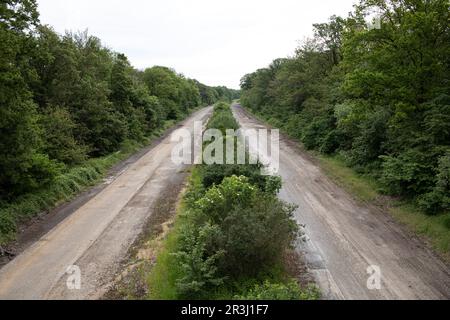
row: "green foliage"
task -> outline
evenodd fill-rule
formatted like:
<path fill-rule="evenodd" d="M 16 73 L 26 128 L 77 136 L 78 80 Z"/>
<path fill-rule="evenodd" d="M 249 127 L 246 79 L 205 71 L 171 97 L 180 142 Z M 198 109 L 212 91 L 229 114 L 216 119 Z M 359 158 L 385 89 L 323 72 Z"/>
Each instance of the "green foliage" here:
<path fill-rule="evenodd" d="M 448 210 L 446 192 L 436 187 L 439 162 L 450 145 L 449 111 L 450 101 L 449 94 L 450 34 L 447 27 L 450 16 L 447 0 L 419 1 L 373 0 L 361 0 L 347 19 L 334 16 L 326 23 L 314 24 L 314 36 L 297 49 L 294 57 L 276 60 L 268 67 L 245 76 L 241 82 L 242 93 L 241 101 L 244 105 L 303 142 L 306 148 L 330 154 L 337 153 L 344 154 L 348 164 L 360 172 L 369 173 L 381 182 L 386 192 L 417 200 L 425 211 L 436 213 Z M 368 28 L 368 16 L 375 12 L 380 15 L 380 28 Z"/>
<path fill-rule="evenodd" d="M 357 125 L 358 135 L 354 138 L 352 146 L 349 152 L 350 156 L 350 163 L 353 165 L 360 165 L 362 166 L 367 165 L 373 162 L 377 162 L 380 154 L 383 154 L 383 144 L 386 139 L 387 126 L 389 117 L 389 115 L 381 110 L 370 114 Z"/>
<path fill-rule="evenodd" d="M 98 181 L 110 166 L 115 163 L 118 159 L 122 159 L 122 155 L 113 155 L 108 157 L 90 160 L 82 166 L 75 167 L 64 173 L 56 175 L 51 184 L 47 184 L 36 191 L 32 193 L 27 193 L 18 197 L 10 203 L 0 206 L 0 244 L 13 240 L 19 223 L 31 217 L 37 213 L 51 208 L 59 203 L 70 199 L 76 194 L 80 192 L 86 187 Z M 47 159 L 39 160 L 47 163 Z"/>
<path fill-rule="evenodd" d="M 223 257 L 224 251 L 217 251 L 213 253 L 209 252 L 211 244 L 218 235 L 220 231 L 217 227 L 209 224 L 204 224 L 197 231 L 193 225 L 187 224 L 180 232 L 179 238 L 177 243 L 179 247 L 177 252 L 173 254 L 178 262 L 181 272 L 183 276 L 177 280 L 176 285 L 180 298 L 195 299 L 207 298 L 207 291 L 223 284 L 224 278 L 220 278 L 218 274 L 218 269 L 216 265 L 217 261 Z"/>
<path fill-rule="evenodd" d="M 429 139 L 435 144 L 446 144 L 450 139 L 450 95 L 443 94 L 436 97 L 438 98 L 432 100 L 431 102 L 424 105 L 426 109 L 424 116 L 424 126 L 425 132 L 429 135 Z"/>
<path fill-rule="evenodd" d="M 256 188 L 252 185 L 248 183 L 248 179 L 242 175 L 241 177 L 234 176 L 225 178 L 220 185 L 212 187 L 206 191 L 205 195 L 196 202 L 196 206 L 198 209 L 198 214 L 202 214 L 202 218 L 213 221 L 215 223 L 221 223 L 225 219 L 226 219 L 231 209 L 237 206 L 247 207 L 252 203 L 253 199 L 256 195 Z"/>
<path fill-rule="evenodd" d="M 0 166 L 0 200 L 4 200 L 39 187 L 52 179 L 57 171 L 57 166 L 42 153 L 42 141 L 36 106 L 26 82 L 29 76 L 29 70 L 24 69 L 27 63 L 27 58 L 23 55 L 30 53 L 28 33 L 37 23 L 36 1 L 7 1 L 0 6 L 1 17 L 0 22 L 0 41 L 2 45 L 0 51 Z"/>
<path fill-rule="evenodd" d="M 213 105 L 217 101 L 222 101 L 230 103 L 233 101 L 231 100 L 239 99 L 240 95 L 240 90 L 235 90 L 224 87 L 209 87 L 203 84 L 202 84 L 195 80 L 193 80 L 199 91 L 201 102 L 202 105 L 206 106 Z"/>
<path fill-rule="evenodd" d="M 212 117 L 208 123 L 208 129 L 217 129 L 221 131 L 224 136 L 227 129 L 238 130 L 239 126 L 230 109 L 229 104 L 222 102 L 220 102 L 215 105 L 214 109 L 214 113 Z"/>
<path fill-rule="evenodd" d="M 261 165 L 203 165 L 195 169 L 191 185 L 184 198 L 183 214 L 178 217 L 174 235 L 170 235 L 169 239 L 176 239 L 176 245 L 169 243 L 173 260 L 167 258 L 167 251 L 163 252 L 150 278 L 151 286 L 161 288 L 162 269 L 170 270 L 164 279 L 171 282 L 162 289 L 157 289 L 156 297 L 161 298 L 162 290 L 172 298 L 191 299 L 206 299 L 223 295 L 233 297 L 236 289 L 229 289 L 238 283 L 258 283 L 261 275 L 273 273 L 281 263 L 283 253 L 290 248 L 298 235 L 298 226 L 293 216 L 296 208 L 279 200 L 276 195 L 281 188 L 281 178 L 261 176 Z M 227 125 L 237 126 L 237 122 L 228 120 L 232 115 L 229 104 L 219 102 L 215 107 L 213 116 L 208 127 L 218 127 L 224 130 L 229 129 Z M 266 290 L 275 298 L 284 298 L 295 295 L 299 299 L 308 297 L 299 288 L 297 284 L 289 283 L 286 287 L 281 283 Z"/>
<path fill-rule="evenodd" d="M 131 101 L 133 93 L 133 84 L 131 76 L 132 72 L 131 67 L 126 56 L 122 54 L 118 54 L 114 62 L 111 72 L 110 96 L 110 100 L 118 111 L 124 114 L 126 114 L 132 110 L 133 106 Z"/>
<path fill-rule="evenodd" d="M 260 164 L 252 165 L 248 164 L 242 165 L 238 165 L 211 165 L 205 166 L 201 169 L 202 183 L 205 188 L 209 188 L 215 185 L 221 184 L 226 177 L 235 176 L 244 176 L 248 178 L 249 182 L 257 187 L 262 191 L 264 191 L 270 194 L 276 194 L 281 188 L 281 178 L 277 177 L 260 175 L 262 167 Z"/>
<path fill-rule="evenodd" d="M 281 189 L 281 180 L 279 177 L 265 176 L 261 175 L 262 166 L 259 162 L 258 164 L 242 164 L 244 165 L 230 164 L 219 165 L 215 164 L 201 167 L 202 185 L 207 189 L 215 185 L 220 185 L 226 177 L 237 176 L 246 176 L 251 184 L 257 186 L 260 190 L 268 193 L 275 194 Z M 214 108 L 214 113 L 209 122 L 207 127 L 210 128 L 218 129 L 225 135 L 227 129 L 238 130 L 239 126 L 231 111 L 229 104 L 222 102 L 218 102 Z M 237 157 L 236 147 L 239 141 L 236 137 L 235 142 L 235 157 Z M 248 159 L 248 154 L 245 155 Z"/>
<path fill-rule="evenodd" d="M 429 214 L 436 214 L 445 210 L 450 211 L 450 153 L 448 153 L 440 158 L 436 177 L 436 182 L 434 187 L 432 191 L 423 195 L 419 199 L 419 204 L 423 210 Z"/>
<path fill-rule="evenodd" d="M 151 95 L 157 96 L 162 106 L 163 116 L 169 119 L 178 119 L 187 113 L 191 109 L 201 104 L 199 90 L 195 82 L 175 73 L 174 71 L 168 68 L 158 66 L 152 68 L 146 69 L 141 76 L 142 80 L 146 85 Z"/>
<path fill-rule="evenodd" d="M 0 23 L 2 28 L 8 28 L 9 30 L 20 31 L 25 31 L 30 30 L 33 26 L 37 24 L 38 20 L 37 4 L 35 0 L 4 0 L 0 6 L 0 14 L 1 18 Z"/>
<path fill-rule="evenodd" d="M 45 112 L 41 117 L 39 122 L 45 133 L 45 143 L 44 149 L 51 159 L 60 161 L 59 162 L 71 165 L 82 163 L 87 157 L 87 147 L 83 146 L 75 139 L 74 132 L 76 125 L 69 113 L 65 108 L 58 108 L 48 107 Z"/>
<path fill-rule="evenodd" d="M 311 124 L 307 126 L 304 132 L 302 137 L 302 141 L 307 149 L 317 149 L 322 145 L 322 141 L 328 136 L 326 135 L 329 131 L 328 129 L 330 126 L 330 119 L 324 118 L 316 118 Z"/>
<path fill-rule="evenodd" d="M 435 149 L 421 148 L 416 148 L 407 150 L 396 157 L 392 156 L 380 156 L 383 161 L 382 166 L 382 173 L 380 179 L 381 182 L 389 193 L 393 194 L 413 197 L 418 194 L 428 193 L 435 183 L 436 168 L 438 164 L 437 161 L 441 152 Z"/>
<path fill-rule="evenodd" d="M 188 221 L 179 233 L 177 250 L 175 254 L 177 266 L 181 266 L 181 275 L 177 282 L 178 293 L 181 298 L 206 298 L 208 293 L 223 285 L 223 280 L 234 281 L 242 277 L 253 277 L 263 270 L 267 269 L 279 262 L 284 251 L 289 248 L 297 236 L 298 227 L 293 218 L 295 208 L 280 201 L 272 194 L 263 192 L 250 183 L 246 177 L 231 176 L 225 178 L 221 184 L 207 189 L 202 186 L 199 190 L 206 190 L 201 197 L 194 202 L 190 198 L 185 217 Z M 275 183 L 277 189 L 279 184 Z"/>
<path fill-rule="evenodd" d="M 125 55 L 113 52 L 104 46 L 99 39 L 85 32 L 57 34 L 50 27 L 39 24 L 36 0 L 5 0 L 0 5 L 0 117 L 0 202 L 11 205 L 20 198 L 38 194 L 40 189 L 58 185 L 58 178 L 78 166 L 82 169 L 89 159 L 106 156 L 120 150 L 124 144 L 144 142 L 164 128 L 167 121 L 181 119 L 202 103 L 198 87 L 216 92 L 209 102 L 213 103 L 223 96 L 235 92 L 224 88 L 219 95 L 216 90 L 184 77 L 167 68 L 155 67 L 142 72 L 133 68 Z M 7 221 L 15 221 L 14 217 L 5 218 L 5 228 L 9 230 Z M 31 206 L 37 212 L 41 206 Z M 18 216 L 22 213 L 14 211 Z"/>
<path fill-rule="evenodd" d="M 228 212 L 220 211 L 222 220 L 218 222 L 222 231 L 222 236 L 221 240 L 218 244 L 226 253 L 224 257 L 220 262 L 220 268 L 226 274 L 238 277 L 244 275 L 256 276 L 259 270 L 270 267 L 280 260 L 284 250 L 290 247 L 297 235 L 297 226 L 293 219 L 293 212 L 295 208 L 279 201 L 279 200 L 262 193 L 257 193 L 251 202 L 247 204 L 243 201 L 234 203 L 230 207 L 225 206 Z M 234 190 L 236 199 L 236 194 L 241 195 L 239 188 Z M 223 181 L 226 185 L 227 180 L 232 178 L 228 178 Z"/>
<path fill-rule="evenodd" d="M 273 283 L 266 281 L 262 284 L 257 284 L 244 295 L 234 297 L 237 300 L 285 300 L 316 300 L 320 298 L 320 295 L 318 291 L 315 287 L 310 287 L 305 291 L 301 290 L 296 282 L 293 280 L 285 284 L 279 283 Z"/>

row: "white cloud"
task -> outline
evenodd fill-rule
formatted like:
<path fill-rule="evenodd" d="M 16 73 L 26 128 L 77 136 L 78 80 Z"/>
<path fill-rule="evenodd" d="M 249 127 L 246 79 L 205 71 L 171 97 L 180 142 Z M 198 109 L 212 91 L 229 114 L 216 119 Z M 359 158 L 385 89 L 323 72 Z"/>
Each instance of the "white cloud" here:
<path fill-rule="evenodd" d="M 299 40 L 311 35 L 313 23 L 324 22 L 333 14 L 346 16 L 355 0 L 312 0 L 308 1 L 294 0 L 267 1 L 263 0 L 163 0 L 159 1 L 127 0 L 38 0 L 42 23 L 51 25 L 59 32 L 89 29 L 90 33 L 100 38 L 105 45 L 116 51 L 125 53 L 135 67 L 143 68 L 155 65 L 169 66 L 186 75 L 209 85 L 225 85 L 235 88 L 239 88 L 239 80 L 244 74 L 266 66 L 274 59 L 292 54 Z"/>

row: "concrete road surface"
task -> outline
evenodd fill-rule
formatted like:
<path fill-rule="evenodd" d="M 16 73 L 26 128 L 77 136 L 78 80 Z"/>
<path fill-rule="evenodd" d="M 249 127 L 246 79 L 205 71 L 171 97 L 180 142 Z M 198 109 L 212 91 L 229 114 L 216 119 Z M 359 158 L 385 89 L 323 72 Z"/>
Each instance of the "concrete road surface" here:
<path fill-rule="evenodd" d="M 304 241 L 298 241 L 298 250 L 304 254 L 308 267 L 316 279 L 325 297 L 331 299 L 450 299 L 450 271 L 448 266 L 419 240 L 400 226 L 387 214 L 374 207 L 359 204 L 347 193 L 328 179 L 314 163 L 289 139 L 281 138 L 280 143 L 280 173 L 285 183 L 279 197 L 300 206 L 295 215 L 300 224 L 306 224 Z M 118 269 L 129 248 L 141 231 L 152 211 L 152 206 L 162 191 L 175 184 L 181 183 L 185 166 L 173 164 L 170 157 L 174 143 L 167 137 L 157 145 L 113 179 L 107 187 L 66 218 L 0 270 L 0 299 L 96 299 L 101 297 Z M 237 105 L 232 109 L 243 128 L 267 128 Z M 69 266 L 76 266 L 81 273 L 81 289 L 72 290 L 67 285 L 67 280 L 75 279 L 65 272 Z M 182 124 L 192 130 L 194 120 L 206 122 L 213 108 L 207 108 L 197 112 Z M 381 277 L 380 290 L 366 284 L 377 285 L 368 274 L 379 270 Z"/>
<path fill-rule="evenodd" d="M 118 268 L 120 262 L 125 256 L 130 246 L 141 232 L 145 222 L 151 214 L 152 206 L 162 190 L 172 183 L 183 183 L 179 176 L 187 169 L 182 165 L 175 165 L 171 160 L 172 147 L 176 144 L 168 136 L 114 179 L 107 187 L 69 216 L 0 270 L 0 299 L 96 299 L 101 297 Z M 183 122 L 182 127 L 192 130 L 194 121 L 207 121 L 213 108 L 209 107 L 199 111 Z M 77 289 L 77 271 L 81 272 L 81 289 Z"/>
<path fill-rule="evenodd" d="M 448 266 L 415 237 L 401 227 L 387 214 L 376 208 L 359 204 L 347 193 L 327 178 L 315 164 L 290 140 L 283 137 L 280 140 L 280 172 L 284 185 L 280 197 L 288 202 L 297 204 L 299 208 L 296 213 L 296 217 L 300 224 L 305 224 L 305 241 L 300 241 L 297 249 L 304 253 L 309 268 L 315 277 L 326 298 L 335 299 L 450 299 L 450 270 Z M 234 105 L 233 112 L 243 128 L 268 128 L 247 113 L 238 105 Z M 374 271 L 381 274 L 381 286 L 378 291 L 376 279 L 368 276 L 374 275 Z"/>

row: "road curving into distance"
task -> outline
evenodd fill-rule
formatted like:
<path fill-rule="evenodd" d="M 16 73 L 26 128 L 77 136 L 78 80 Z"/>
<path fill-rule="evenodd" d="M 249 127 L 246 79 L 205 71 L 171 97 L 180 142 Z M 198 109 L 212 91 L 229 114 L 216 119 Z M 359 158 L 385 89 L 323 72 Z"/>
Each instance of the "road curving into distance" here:
<path fill-rule="evenodd" d="M 280 167 L 279 174 L 283 179 L 283 188 L 279 196 L 285 201 L 297 204 L 299 208 L 296 213 L 296 218 L 300 224 L 306 225 L 304 241 L 299 241 L 297 248 L 304 255 L 308 268 L 315 277 L 325 297 L 329 299 L 450 299 L 450 268 L 419 240 L 394 221 L 389 215 L 374 207 L 360 204 L 323 174 L 319 167 L 304 154 L 296 144 L 285 137 L 280 137 Z M 233 105 L 233 112 L 243 129 L 269 128 L 248 113 L 239 105 Z M 369 281 L 370 287 L 374 290 L 368 290 L 368 279 L 377 266 L 381 272 L 381 289 L 373 289 L 373 282 Z"/>

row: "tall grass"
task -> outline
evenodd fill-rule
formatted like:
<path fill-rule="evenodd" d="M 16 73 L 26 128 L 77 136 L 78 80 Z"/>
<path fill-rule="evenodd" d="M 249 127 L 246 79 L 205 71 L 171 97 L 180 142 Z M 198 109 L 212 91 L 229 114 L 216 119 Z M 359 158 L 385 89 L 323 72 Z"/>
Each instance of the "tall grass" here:
<path fill-rule="evenodd" d="M 178 299 L 178 292 L 176 282 L 182 275 L 182 272 L 173 253 L 177 251 L 180 231 L 188 222 L 188 220 L 185 215 L 186 206 L 185 199 L 183 199 L 177 211 L 176 219 L 172 228 L 164 241 L 162 248 L 158 253 L 156 262 L 150 273 L 147 276 L 148 291 L 149 293 L 147 298 L 153 300 L 174 300 Z M 199 167 L 195 167 L 192 171 L 189 181 L 189 191 L 201 189 L 201 176 Z"/>
<path fill-rule="evenodd" d="M 235 130 L 239 129 L 239 125 L 233 115 L 230 109 L 229 104 L 223 102 L 219 102 L 219 103 L 215 105 L 213 115 L 208 123 L 208 129 L 216 129 L 220 130 L 224 135 L 227 129 L 231 129 Z"/>
<path fill-rule="evenodd" d="M 0 245 L 4 245 L 14 240 L 16 236 L 19 225 L 27 221 L 41 213 L 50 210 L 63 203 L 72 199 L 86 189 L 100 182 L 114 165 L 127 158 L 148 144 L 154 139 L 160 136 L 165 130 L 173 125 L 173 121 L 166 121 L 162 128 L 153 133 L 153 135 L 140 142 L 128 140 L 123 143 L 119 151 L 105 157 L 90 159 L 78 166 L 67 169 L 65 172 L 58 176 L 49 184 L 36 191 L 21 196 L 9 203 L 0 203 Z"/>
<path fill-rule="evenodd" d="M 436 216 L 430 216 L 421 211 L 411 200 L 399 200 L 384 196 L 382 201 L 384 206 L 388 208 L 388 212 L 399 222 L 407 226 L 415 233 L 425 237 L 430 243 L 432 247 L 450 261 L 450 213 L 447 212 Z M 381 189 L 376 180 L 372 177 L 365 175 L 358 174 L 355 170 L 348 166 L 341 156 L 337 155 L 326 155 L 310 151 L 308 153 L 318 159 L 320 166 L 327 175 L 358 199 L 362 201 L 377 204 L 382 196 Z M 283 125 L 278 121 L 260 114 L 251 113 L 262 122 L 266 122 L 275 127 L 281 128 L 284 134 L 290 136 L 300 144 L 302 143 L 283 129 Z M 252 110 L 246 109 L 247 113 Z"/>

